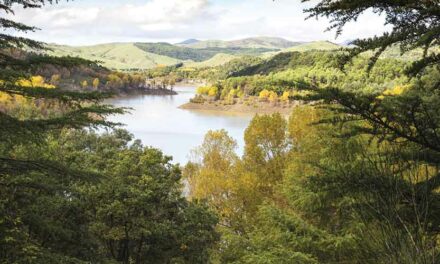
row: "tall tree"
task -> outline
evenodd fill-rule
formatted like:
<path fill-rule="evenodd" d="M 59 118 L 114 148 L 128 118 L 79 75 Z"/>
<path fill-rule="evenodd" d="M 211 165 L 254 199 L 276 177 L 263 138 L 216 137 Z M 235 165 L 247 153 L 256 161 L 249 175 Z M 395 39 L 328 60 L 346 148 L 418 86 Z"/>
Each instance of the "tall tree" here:
<path fill-rule="evenodd" d="M 354 125 L 354 133 L 365 133 L 394 143 L 403 142 L 420 150 L 419 154 L 416 159 L 434 165 L 439 164 L 440 142 L 438 135 L 440 128 L 440 121 L 437 117 L 440 112 L 438 91 L 440 74 L 438 68 L 439 61 L 434 49 L 433 54 L 428 54 L 429 48 L 438 47 L 439 33 L 440 6 L 437 1 L 417 1 L 413 0 L 397 1 L 321 1 L 314 7 L 305 11 L 314 16 L 326 16 L 332 18 L 332 28 L 337 28 L 339 34 L 345 24 L 356 19 L 367 10 L 385 14 L 387 23 L 393 26 L 393 31 L 378 37 L 356 41 L 357 48 L 351 50 L 348 57 L 351 58 L 363 51 L 379 49 L 372 59 L 373 66 L 377 58 L 386 48 L 398 43 L 405 52 L 421 46 L 425 48 L 424 56 L 410 67 L 409 71 L 416 70 L 420 73 L 417 79 L 410 83 L 408 88 L 399 94 L 385 93 L 362 94 L 355 91 L 345 91 L 336 87 L 329 87 L 325 89 L 320 89 L 319 85 L 310 85 L 306 89 L 314 92 L 312 96 L 307 96 L 306 100 L 321 100 L 339 114 L 344 114 L 334 119 L 348 122 L 362 120 L 366 121 L 369 125 Z M 440 186 L 440 171 L 437 175 L 418 184 L 432 190 Z"/>
<path fill-rule="evenodd" d="M 83 93 L 67 92 L 60 89 L 47 89 L 38 85 L 30 87 L 23 84 L 20 80 L 31 78 L 32 71 L 46 64 L 71 67 L 78 65 L 90 65 L 95 63 L 77 58 L 58 58 L 27 52 L 15 52 L 25 48 L 33 51 L 44 49 L 44 44 L 24 37 L 19 37 L 3 33 L 0 36 L 0 92 L 12 96 L 21 96 L 31 100 L 53 100 L 63 106 L 64 111 L 54 116 L 40 116 L 36 118 L 21 118 L 4 111 L 0 111 L 0 136 L 5 144 L 14 144 L 36 139 L 43 132 L 53 129 L 68 127 L 78 128 L 90 125 L 94 126 L 103 125 L 108 126 L 113 124 L 104 119 L 108 114 L 121 113 L 123 109 L 115 109 L 110 106 L 97 104 L 108 95 L 100 93 Z M 52 4 L 58 1 L 30 0 L 0 1 L 0 10 L 7 14 L 14 14 L 13 8 L 40 8 L 44 3 Z M 35 163 L 14 160 L 7 157 L 0 157 L 0 172 L 17 172 L 28 169 L 38 169 Z M 10 31 L 16 31 L 24 33 L 37 30 L 37 28 L 12 21 L 5 18 L 0 18 L 0 28 Z"/>
<path fill-rule="evenodd" d="M 0 260 L 5 263 L 76 263 L 80 260 L 93 260 L 94 243 L 89 240 L 82 205 L 72 198 L 76 195 L 72 186 L 83 179 L 96 177 L 96 173 L 85 173 L 71 168 L 66 164 L 57 161 L 41 152 L 49 143 L 50 134 L 65 128 L 80 128 L 90 126 L 111 126 L 115 124 L 104 120 L 107 115 L 124 111 L 99 103 L 107 95 L 100 93 L 78 93 L 65 91 L 59 88 L 48 87 L 41 80 L 33 83 L 32 75 L 40 66 L 49 65 L 71 67 L 79 65 L 92 65 L 92 62 L 76 58 L 56 58 L 31 52 L 43 49 L 43 44 L 28 38 L 2 33 L 0 37 L 0 94 L 8 98 L 23 99 L 20 108 L 31 107 L 30 115 L 18 115 L 5 106 L 0 111 Z M 0 11 L 7 14 L 14 14 L 13 8 L 39 8 L 45 4 L 52 4 L 58 1 L 28 0 L 0 0 Z M 4 18 L 0 18 L 0 27 L 3 32 L 19 32 L 24 33 L 38 29 Z M 36 105 L 50 106 L 44 108 Z"/>
<path fill-rule="evenodd" d="M 369 68 L 374 66 L 380 54 L 388 48 L 399 44 L 403 53 L 421 47 L 424 51 L 423 56 L 406 69 L 407 74 L 413 78 L 404 89 L 366 94 L 359 91 L 348 91 L 335 86 L 324 87 L 312 82 L 306 89 L 313 93 L 305 99 L 318 102 L 334 112 L 334 116 L 320 122 L 343 124 L 349 129 L 341 136 L 350 138 L 368 135 L 371 142 L 375 143 L 378 150 L 361 159 L 361 170 L 355 167 L 345 171 L 333 170 L 332 176 L 340 173 L 337 180 L 330 184 L 322 177 L 316 177 L 320 182 L 314 182 L 314 186 L 327 186 L 327 191 L 331 193 L 330 188 L 341 190 L 340 194 L 350 198 L 353 191 L 363 193 L 357 200 L 373 190 L 367 186 L 376 186 L 377 192 L 368 194 L 369 199 L 359 208 L 358 213 L 370 213 L 369 217 L 362 219 L 375 219 L 378 228 L 369 230 L 382 231 L 382 236 L 377 233 L 376 237 L 385 238 L 378 249 L 386 255 L 387 260 L 402 263 L 438 263 L 438 248 L 435 237 L 439 235 L 438 192 L 440 185 L 440 142 L 438 136 L 440 131 L 439 84 L 439 57 L 437 53 L 439 37 L 440 6 L 438 1 L 393 0 L 387 1 L 329 1 L 323 0 L 306 11 L 312 16 L 323 16 L 331 18 L 331 29 L 336 28 L 339 35 L 347 23 L 355 20 L 367 10 L 386 16 L 386 23 L 393 27 L 392 31 L 377 37 L 354 41 L 356 47 L 350 50 L 342 57 L 342 68 L 353 57 L 365 51 L 371 50 L 375 52 L 370 61 Z M 368 208 L 373 209 L 377 214 L 372 213 Z M 342 180 L 344 173 L 347 177 Z M 344 186 L 351 186 L 344 190 Z"/>
<path fill-rule="evenodd" d="M 277 113 L 272 115 L 266 115 L 256 116 L 253 118 L 245 132 L 244 139 L 245 140 L 244 161 L 248 170 L 254 173 L 260 183 L 259 186 L 261 192 L 269 196 L 272 192 L 272 189 L 282 178 L 286 160 L 286 156 L 289 146 L 287 138 L 287 123 L 281 114 Z"/>

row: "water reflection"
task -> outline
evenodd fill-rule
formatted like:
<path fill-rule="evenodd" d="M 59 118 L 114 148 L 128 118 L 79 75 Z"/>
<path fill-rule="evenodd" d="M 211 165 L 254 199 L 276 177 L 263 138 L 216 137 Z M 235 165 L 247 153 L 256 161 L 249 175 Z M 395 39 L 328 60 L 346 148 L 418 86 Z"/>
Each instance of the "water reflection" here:
<path fill-rule="evenodd" d="M 120 122 L 126 124 L 125 128 L 131 132 L 146 145 L 162 149 L 168 155 L 173 156 L 175 162 L 183 164 L 187 162 L 190 150 L 202 143 L 204 136 L 208 130 L 226 129 L 231 136 L 238 142 L 239 146 L 238 153 L 242 154 L 243 142 L 243 133 L 252 117 L 250 114 L 237 114 L 221 112 L 205 111 L 197 111 L 180 109 L 177 107 L 187 102 L 194 96 L 195 88 L 191 87 L 180 86 L 174 89 L 180 94 L 173 96 L 163 96 L 143 95 L 129 96 L 110 100 L 106 102 L 119 107 L 128 107 L 132 108 L 131 113 L 112 117 L 110 121 Z"/>

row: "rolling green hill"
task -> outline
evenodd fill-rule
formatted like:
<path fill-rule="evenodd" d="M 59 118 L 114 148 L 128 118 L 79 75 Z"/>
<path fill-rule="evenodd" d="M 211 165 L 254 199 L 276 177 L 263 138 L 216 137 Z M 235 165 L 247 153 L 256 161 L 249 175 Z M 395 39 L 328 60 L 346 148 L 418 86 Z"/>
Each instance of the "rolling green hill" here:
<path fill-rule="evenodd" d="M 283 49 L 297 45 L 302 44 L 298 42 L 293 42 L 286 40 L 282 38 L 266 37 L 255 37 L 253 38 L 249 38 L 237 40 L 229 41 L 216 40 L 200 41 L 194 42 L 187 44 L 181 45 L 188 47 L 197 49 L 216 48 L 235 48 L 258 49 L 262 48 L 265 49 Z"/>
<path fill-rule="evenodd" d="M 190 62 L 185 64 L 185 66 L 198 68 L 209 67 L 214 67 L 223 65 L 237 58 L 239 58 L 235 55 L 228 54 L 222 53 L 218 53 L 213 57 L 205 61 L 201 62 Z"/>
<path fill-rule="evenodd" d="M 305 43 L 298 45 L 290 47 L 282 51 L 285 52 L 296 51 L 301 52 L 313 50 L 336 50 L 341 48 L 342 46 L 339 45 L 328 41 L 315 41 L 313 42 Z"/>
<path fill-rule="evenodd" d="M 135 43 L 134 45 L 144 51 L 156 54 L 170 57 L 175 58 L 181 60 L 189 60 L 193 61 L 200 62 L 213 58 L 215 55 L 223 53 L 223 54 L 238 55 L 253 55 L 258 56 L 264 53 L 279 50 L 275 49 L 260 47 L 256 47 L 252 48 L 248 47 L 217 47 L 193 48 L 182 46 L 174 45 L 167 43 Z"/>
<path fill-rule="evenodd" d="M 303 43 L 283 49 L 279 51 L 269 52 L 263 53 L 260 57 L 267 59 L 272 57 L 280 53 L 291 52 L 303 52 L 315 50 L 320 51 L 328 51 L 337 50 L 341 48 L 343 48 L 343 46 L 327 41 L 313 41 L 315 42 L 311 42 Z"/>
<path fill-rule="evenodd" d="M 55 56 L 68 56 L 79 57 L 95 61 L 100 61 L 102 65 L 108 68 L 113 69 L 125 70 L 134 68 L 141 69 L 153 68 L 159 65 L 172 65 L 181 62 L 181 60 L 174 58 L 144 51 L 132 43 L 112 43 L 110 44 L 105 44 L 90 46 L 75 47 L 55 45 L 48 45 L 53 50 L 48 53 Z"/>
<path fill-rule="evenodd" d="M 225 48 L 217 47 L 197 49 L 179 46 L 166 43 L 111 43 L 89 46 L 82 46 L 76 47 L 61 45 L 47 45 L 52 50 L 47 53 L 56 56 L 66 56 L 79 57 L 95 61 L 100 61 L 102 65 L 108 68 L 121 70 L 138 69 L 146 69 L 153 68 L 159 65 L 173 65 L 182 62 L 207 62 L 200 65 L 220 65 L 236 57 L 233 55 L 249 55 L 258 56 L 264 53 L 274 51 L 273 49 L 263 48 L 249 48 L 233 47 Z"/>
<path fill-rule="evenodd" d="M 191 60 L 200 62 L 212 58 L 216 53 L 215 51 L 203 50 L 196 50 L 196 49 L 173 45 L 168 43 L 135 43 L 134 45 L 140 49 L 144 51 L 165 56 L 167 56 L 181 60 Z"/>
<path fill-rule="evenodd" d="M 148 69 L 165 65 L 165 66 L 177 64 L 182 62 L 193 67 L 213 67 L 222 65 L 236 58 L 247 55 L 266 58 L 270 58 L 281 52 L 292 51 L 297 51 L 302 52 L 312 50 L 335 50 L 342 47 L 338 45 L 330 42 L 324 41 L 305 43 L 293 42 L 280 38 L 259 37 L 230 41 L 207 41 L 189 40 L 175 45 L 167 43 L 115 43 L 76 47 L 61 45 L 49 45 L 50 50 L 49 55 L 79 57 L 95 61 L 99 61 L 104 66 L 111 69 L 123 70 L 138 69 Z"/>

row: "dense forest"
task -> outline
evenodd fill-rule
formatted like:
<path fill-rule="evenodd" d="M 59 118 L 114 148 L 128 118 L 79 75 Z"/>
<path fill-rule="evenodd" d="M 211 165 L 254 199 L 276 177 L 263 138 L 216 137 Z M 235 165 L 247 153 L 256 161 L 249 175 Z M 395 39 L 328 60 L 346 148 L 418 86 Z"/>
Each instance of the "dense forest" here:
<path fill-rule="evenodd" d="M 266 52 L 277 51 L 277 49 L 259 48 L 250 48 L 234 47 L 224 48 L 220 47 L 202 48 L 196 49 L 184 47 L 180 47 L 176 46 L 166 43 L 136 43 L 135 45 L 139 48 L 148 52 L 171 57 L 183 60 L 203 61 L 211 58 L 215 55 L 219 53 L 231 54 L 252 55 L 257 55 Z"/>
<path fill-rule="evenodd" d="M 69 57 L 53 57 L 41 52 L 45 45 L 31 39 L 0 33 L 0 263 L 7 263 L 377 263 L 440 263 L 440 199 L 438 191 L 440 183 L 440 101 L 438 88 L 440 81 L 438 46 L 440 19 L 440 7 L 437 1 L 396 0 L 384 1 L 322 0 L 306 11 L 311 17 L 328 17 L 339 35 L 347 23 L 354 21 L 367 10 L 383 14 L 393 29 L 384 35 L 354 41 L 353 47 L 338 51 L 283 52 L 267 58 L 247 56 L 235 59 L 221 66 L 189 70 L 181 64 L 159 67 L 140 73 L 123 73 L 111 71 L 87 60 Z M 106 120 L 109 115 L 124 113 L 128 110 L 101 103 L 112 91 L 145 83 L 145 78 L 159 80 L 168 85 L 184 78 L 206 79 L 211 85 L 198 88 L 198 94 L 221 100 L 251 96 L 280 100 L 301 102 L 286 119 L 282 114 L 255 115 L 244 134 L 244 155 L 237 155 L 237 143 L 225 130 L 209 131 L 200 146 L 193 150 L 191 162 L 181 167 L 160 150 L 145 146 L 117 124 Z M 56 2 L 40 0 L 0 1 L 1 12 L 13 13 L 12 8 L 36 8 Z M 389 48 L 399 47 L 402 53 L 422 49 L 421 57 L 408 60 L 380 56 Z M 28 32 L 37 29 L 2 17 L 0 25 L 3 29 Z M 180 56 L 188 56 L 184 47 Z M 159 52 L 170 52 L 165 46 Z"/>

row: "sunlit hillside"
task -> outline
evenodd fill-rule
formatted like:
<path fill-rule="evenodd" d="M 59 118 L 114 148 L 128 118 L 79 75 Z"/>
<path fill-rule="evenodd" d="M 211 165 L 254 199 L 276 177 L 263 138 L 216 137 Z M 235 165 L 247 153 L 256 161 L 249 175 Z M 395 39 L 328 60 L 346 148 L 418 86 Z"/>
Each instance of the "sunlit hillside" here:
<path fill-rule="evenodd" d="M 205 61 L 199 62 L 191 62 L 184 64 L 187 66 L 192 67 L 196 67 L 200 68 L 205 67 L 212 67 L 219 66 L 223 65 L 232 60 L 236 58 L 238 58 L 238 56 L 229 54 L 222 53 L 218 53 L 213 57 Z"/>
<path fill-rule="evenodd" d="M 301 43 L 297 42 L 293 42 L 282 38 L 266 37 L 255 37 L 251 38 L 247 38 L 238 40 L 227 41 L 219 40 L 195 41 L 190 41 L 189 44 L 185 44 L 184 46 L 194 48 L 200 49 L 207 48 L 230 48 L 234 47 L 245 48 L 261 48 L 278 49 L 282 49 L 290 47 L 301 44 Z"/>
<path fill-rule="evenodd" d="M 161 65 L 172 65 L 180 62 L 181 60 L 144 51 L 137 47 L 132 43 L 112 43 L 110 44 L 106 44 L 90 46 L 76 47 L 53 45 L 48 46 L 53 50 L 49 53 L 58 56 L 72 56 L 102 62 L 103 66 L 113 69 L 119 69 L 123 70 L 130 69 L 143 69 L 152 68 Z"/>

